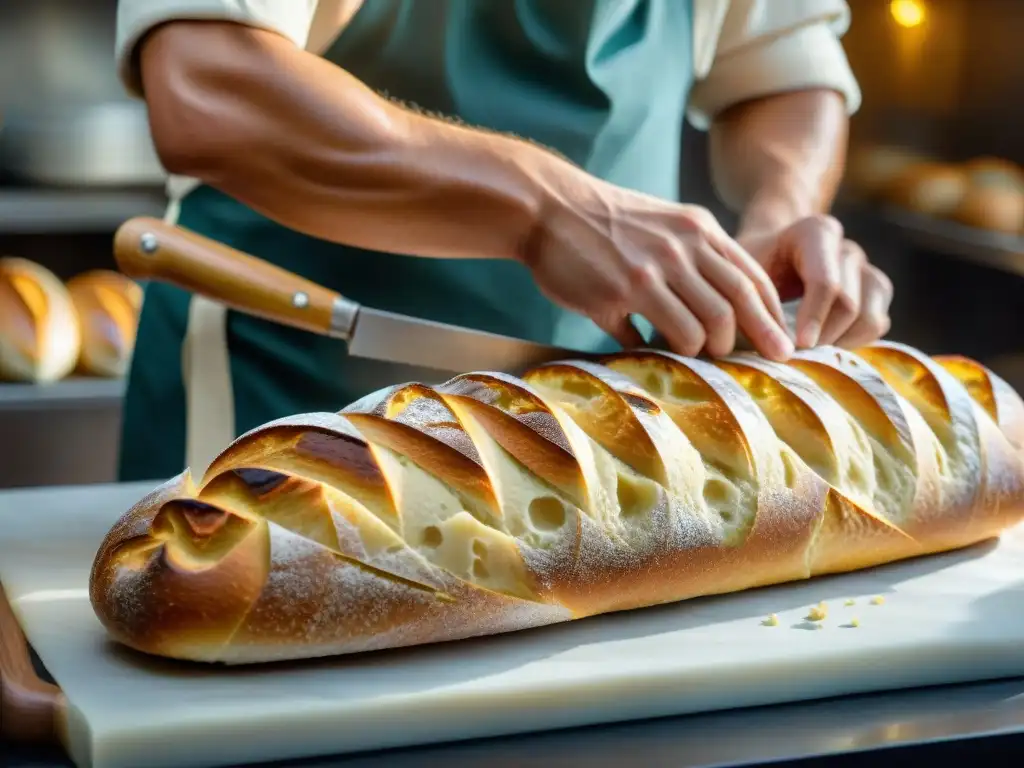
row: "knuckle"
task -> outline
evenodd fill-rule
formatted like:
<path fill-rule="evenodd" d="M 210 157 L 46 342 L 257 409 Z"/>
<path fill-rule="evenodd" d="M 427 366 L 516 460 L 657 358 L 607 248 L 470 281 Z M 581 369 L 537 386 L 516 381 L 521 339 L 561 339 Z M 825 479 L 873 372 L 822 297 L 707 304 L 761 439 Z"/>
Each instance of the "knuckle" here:
<path fill-rule="evenodd" d="M 868 275 L 871 280 L 882 292 L 891 297 L 893 293 L 894 288 L 890 278 L 878 268 L 873 266 L 869 266 L 868 271 Z"/>
<path fill-rule="evenodd" d="M 633 261 L 627 264 L 626 275 L 630 292 L 649 290 L 663 281 L 663 273 L 658 264 L 652 261 L 645 260 L 641 261 Z"/>
<path fill-rule="evenodd" d="M 708 326 L 717 334 L 722 335 L 726 335 L 736 326 L 736 317 L 735 312 L 732 306 L 725 302 L 717 302 L 708 314 L 707 320 Z"/>
<path fill-rule="evenodd" d="M 845 258 L 862 267 L 862 269 L 867 266 L 867 256 L 863 249 L 857 244 L 850 240 L 844 241 L 843 250 Z"/>
<path fill-rule="evenodd" d="M 835 300 L 842 293 L 842 286 L 840 281 L 837 277 L 830 275 L 826 275 L 810 282 L 819 295 L 830 300 Z"/>
<path fill-rule="evenodd" d="M 680 227 L 684 232 L 695 235 L 700 235 L 706 237 L 706 233 L 716 225 L 716 220 L 712 213 L 707 209 L 699 206 L 688 206 L 686 211 L 680 215 L 679 220 Z"/>
<path fill-rule="evenodd" d="M 844 228 L 842 224 L 838 219 L 831 215 L 825 214 L 820 214 L 813 217 L 817 225 L 826 231 L 834 235 L 841 237 L 844 232 Z"/>
<path fill-rule="evenodd" d="M 835 301 L 841 311 L 849 315 L 855 315 L 860 312 L 861 298 L 859 294 L 853 292 L 847 288 L 842 288 L 836 296 Z"/>

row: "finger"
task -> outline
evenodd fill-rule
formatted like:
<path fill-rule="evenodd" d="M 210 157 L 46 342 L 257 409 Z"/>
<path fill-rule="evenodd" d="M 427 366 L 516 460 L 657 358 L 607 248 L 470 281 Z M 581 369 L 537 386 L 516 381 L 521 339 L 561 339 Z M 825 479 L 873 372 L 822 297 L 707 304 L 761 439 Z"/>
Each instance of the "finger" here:
<path fill-rule="evenodd" d="M 595 324 L 616 341 L 625 350 L 646 346 L 646 340 L 634 325 L 630 316 L 626 315 L 618 318 L 598 320 L 594 319 Z"/>
<path fill-rule="evenodd" d="M 765 304 L 761 295 L 750 278 L 738 266 L 712 251 L 707 250 L 700 253 L 697 264 L 699 271 L 716 293 L 723 298 L 730 310 L 728 319 L 731 325 L 730 350 L 719 354 L 727 354 L 735 344 L 735 329 L 737 324 L 754 345 L 756 350 L 767 358 L 778 361 L 787 361 L 794 351 L 794 346 L 786 331 Z M 708 320 L 701 316 L 709 330 L 709 338 L 713 330 Z"/>
<path fill-rule="evenodd" d="M 857 320 L 836 343 L 839 346 L 852 349 L 870 344 L 884 337 L 892 326 L 889 311 L 893 296 L 893 287 L 887 276 L 875 267 L 867 264 L 862 277 L 862 288 L 861 311 Z"/>
<path fill-rule="evenodd" d="M 854 242 L 845 240 L 841 248 L 841 284 L 837 295 L 819 338 L 819 344 L 832 344 L 842 337 L 859 318 L 862 301 L 862 274 L 867 264 L 867 259 L 862 249 Z"/>
<path fill-rule="evenodd" d="M 663 279 L 651 279 L 639 294 L 636 306 L 630 310 L 644 316 L 664 338 L 672 351 L 685 356 L 696 357 L 704 347 L 706 339 L 705 329 L 701 323 L 668 286 Z"/>
<path fill-rule="evenodd" d="M 670 288 L 700 323 L 705 333 L 704 349 L 710 356 L 724 356 L 733 351 L 736 341 L 736 319 L 731 303 L 707 281 L 692 261 L 680 259 L 665 268 Z M 719 261 L 725 261 L 717 254 L 712 255 Z"/>
<path fill-rule="evenodd" d="M 804 348 L 809 348 L 817 345 L 825 323 L 839 294 L 842 281 L 841 261 L 842 231 L 838 225 L 827 225 L 814 221 L 794 233 L 791 245 L 794 250 L 793 265 L 804 286 L 804 294 L 797 313 L 797 346 Z"/>
<path fill-rule="evenodd" d="M 759 295 L 764 306 L 782 329 L 787 329 L 780 295 L 777 288 L 763 266 L 736 241 L 726 235 L 725 239 L 713 241 L 712 245 L 744 274 L 756 290 Z"/>
<path fill-rule="evenodd" d="M 744 247 L 727 233 L 714 218 L 704 223 L 703 235 L 713 248 L 716 251 L 740 269 L 751 281 L 761 297 L 762 302 L 781 327 L 785 329 L 785 321 L 780 297 L 778 291 L 771 278 L 762 266 Z"/>

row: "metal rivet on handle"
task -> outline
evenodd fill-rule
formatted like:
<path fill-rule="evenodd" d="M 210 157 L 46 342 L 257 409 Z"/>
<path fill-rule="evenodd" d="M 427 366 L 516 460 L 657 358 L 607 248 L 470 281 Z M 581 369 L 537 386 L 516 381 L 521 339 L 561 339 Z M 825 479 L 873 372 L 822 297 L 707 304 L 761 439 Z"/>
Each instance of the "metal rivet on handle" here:
<path fill-rule="evenodd" d="M 159 243 L 157 237 L 151 233 L 147 232 L 141 235 L 140 240 L 141 251 L 146 254 L 152 254 L 158 249 Z"/>
<path fill-rule="evenodd" d="M 292 298 L 292 303 L 295 308 L 302 309 L 306 308 L 309 303 L 309 296 L 304 292 L 296 292 Z"/>

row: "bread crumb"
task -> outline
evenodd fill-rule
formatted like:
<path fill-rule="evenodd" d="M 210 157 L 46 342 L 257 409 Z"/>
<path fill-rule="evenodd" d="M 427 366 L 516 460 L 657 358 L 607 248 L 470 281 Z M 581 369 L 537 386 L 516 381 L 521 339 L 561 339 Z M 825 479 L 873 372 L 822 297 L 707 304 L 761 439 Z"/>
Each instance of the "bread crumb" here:
<path fill-rule="evenodd" d="M 821 621 L 827 618 L 828 612 L 827 606 L 824 602 L 820 602 L 818 605 L 811 607 L 808 615 L 806 618 L 810 621 Z"/>
<path fill-rule="evenodd" d="M 767 619 L 764 620 L 763 625 L 768 626 L 778 626 L 780 622 L 777 615 L 773 613 L 774 614 L 769 615 Z"/>
<path fill-rule="evenodd" d="M 845 601 L 844 605 L 848 606 L 852 606 L 856 604 L 854 599 L 849 599 Z"/>
<path fill-rule="evenodd" d="M 882 596 L 876 596 L 871 599 L 871 604 L 876 605 L 881 605 L 885 602 L 885 598 Z"/>

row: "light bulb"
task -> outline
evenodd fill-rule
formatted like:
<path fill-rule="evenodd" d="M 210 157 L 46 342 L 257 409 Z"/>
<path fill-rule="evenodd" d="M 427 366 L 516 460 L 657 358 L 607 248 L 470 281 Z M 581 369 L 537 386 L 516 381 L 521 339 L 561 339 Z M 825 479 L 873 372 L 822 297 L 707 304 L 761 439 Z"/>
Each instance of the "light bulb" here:
<path fill-rule="evenodd" d="M 923 3 L 919 0 L 891 0 L 890 5 L 890 12 L 895 22 L 900 26 L 906 28 L 911 28 L 919 26 L 924 22 L 925 16 L 925 8 Z"/>

